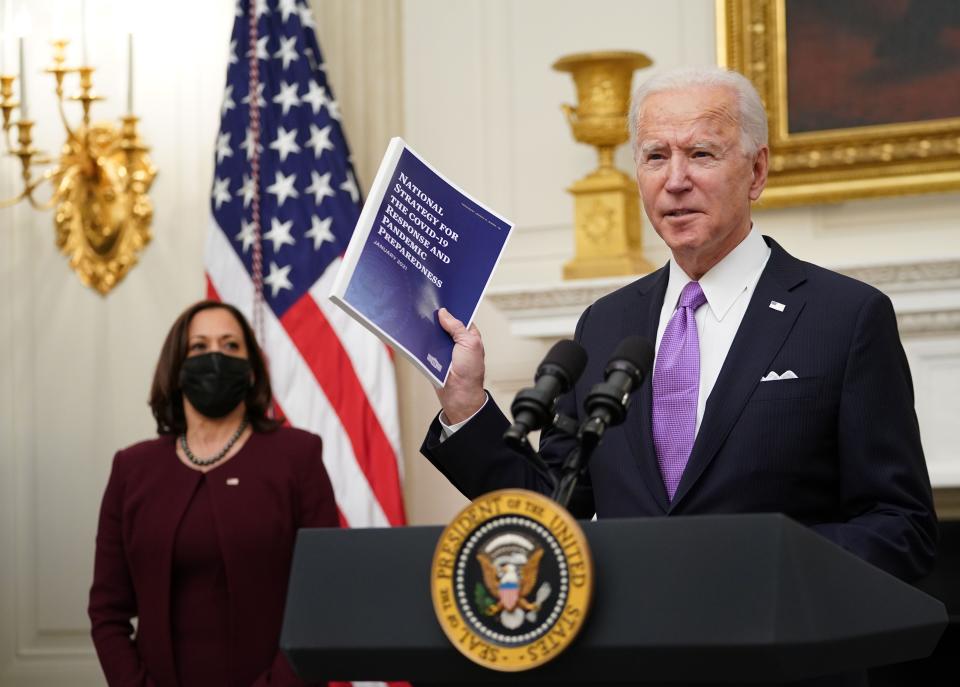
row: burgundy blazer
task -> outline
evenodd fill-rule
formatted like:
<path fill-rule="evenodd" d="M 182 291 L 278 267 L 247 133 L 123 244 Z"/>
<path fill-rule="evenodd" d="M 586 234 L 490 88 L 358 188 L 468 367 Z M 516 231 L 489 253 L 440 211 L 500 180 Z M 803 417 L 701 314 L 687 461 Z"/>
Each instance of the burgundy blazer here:
<path fill-rule="evenodd" d="M 230 632 L 230 685 L 302 685 L 277 649 L 295 536 L 299 527 L 338 527 L 338 517 L 331 484 L 322 462 L 321 438 L 301 430 L 282 428 L 270 433 L 254 433 L 234 457 L 206 474 L 229 590 Z M 177 527 L 203 474 L 185 467 L 175 455 L 175 437 L 165 436 L 117 452 L 102 503 L 97 537 L 94 575 L 89 604 L 93 640 L 109 686 L 174 687 L 177 683 L 170 620 L 172 555 Z M 138 618 L 136 636 L 130 620 Z"/>

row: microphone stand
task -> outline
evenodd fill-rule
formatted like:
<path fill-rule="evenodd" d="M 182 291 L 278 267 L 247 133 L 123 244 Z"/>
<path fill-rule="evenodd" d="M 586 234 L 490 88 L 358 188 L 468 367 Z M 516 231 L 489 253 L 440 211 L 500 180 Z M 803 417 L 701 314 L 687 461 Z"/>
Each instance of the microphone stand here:
<path fill-rule="evenodd" d="M 593 452 L 599 444 L 606 428 L 622 423 L 626 413 L 626 399 L 616 386 L 606 383 L 601 383 L 594 387 L 588 398 L 588 403 L 593 409 L 591 414 L 582 423 L 576 433 L 577 443 L 566 456 L 559 470 L 559 477 L 554 477 L 555 488 L 551 498 L 567 509 L 578 481 L 585 473 Z"/>
<path fill-rule="evenodd" d="M 589 418 L 582 425 L 576 435 L 577 443 L 566 456 L 559 470 L 559 477 L 554 476 L 553 481 L 555 485 L 551 498 L 565 508 L 567 508 L 577 484 L 585 472 L 594 451 L 599 444 L 604 429 L 599 420 L 595 418 Z"/>
<path fill-rule="evenodd" d="M 557 473 L 542 458 L 538 452 L 534 451 L 525 434 L 519 436 L 515 433 L 508 431 L 503 438 L 505 443 L 518 452 L 536 468 L 539 473 L 549 481 L 554 494 L 556 494 L 559 487 Z M 571 437 L 578 437 L 578 427 L 575 419 L 556 413 L 544 429 L 553 426 L 558 432 Z M 579 438 L 577 438 L 578 446 L 573 450 L 579 450 Z M 566 465 L 567 460 L 563 461 Z"/>

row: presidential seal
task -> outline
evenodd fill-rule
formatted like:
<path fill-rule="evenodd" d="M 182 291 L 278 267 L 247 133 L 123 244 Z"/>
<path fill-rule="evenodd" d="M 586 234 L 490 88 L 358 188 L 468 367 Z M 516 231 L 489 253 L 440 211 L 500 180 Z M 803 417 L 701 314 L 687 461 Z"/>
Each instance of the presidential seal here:
<path fill-rule="evenodd" d="M 563 507 L 543 495 L 525 490 L 500 490 L 478 498 L 457 515 L 442 534 L 434 554 L 431 572 L 431 586 L 434 608 L 443 631 L 458 650 L 474 662 L 498 671 L 520 671 L 534 668 L 556 657 L 572 642 L 586 619 L 592 592 L 592 563 L 585 537 L 579 525 Z"/>

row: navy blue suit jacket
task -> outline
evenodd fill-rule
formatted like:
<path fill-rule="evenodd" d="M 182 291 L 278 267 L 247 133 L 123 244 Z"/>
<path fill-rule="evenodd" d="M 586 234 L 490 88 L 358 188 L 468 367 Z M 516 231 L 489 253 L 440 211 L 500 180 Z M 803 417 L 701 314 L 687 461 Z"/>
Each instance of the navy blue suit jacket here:
<path fill-rule="evenodd" d="M 811 527 L 844 548 L 901 578 L 914 579 L 928 572 L 935 551 L 936 521 L 914 406 L 912 383 L 890 300 L 876 288 L 796 259 L 767 237 L 772 251 L 707 403 L 693 450 L 673 501 L 668 503 L 652 440 L 650 376 L 633 396 L 625 424 L 608 430 L 590 462 L 588 479 L 579 486 L 569 507 L 576 517 L 616 517 L 761 512 L 781 512 Z M 489 401 L 480 413 L 441 445 L 438 421 L 432 425 L 421 450 L 469 499 L 496 488 L 521 487 L 549 493 L 549 483 L 525 460 L 499 441 L 509 422 L 495 404 Z M 578 419 L 589 388 L 603 378 L 603 368 L 621 339 L 636 334 L 655 340 L 670 270 L 665 267 L 597 301 L 581 315 L 574 337 L 588 352 L 589 362 L 575 389 L 560 400 L 559 411 Z M 573 441 L 557 432 L 545 431 L 539 449 L 546 462 L 555 465 L 569 452 Z M 770 370 L 780 373 L 792 369 L 798 379 L 760 383 Z M 772 300 L 785 306 L 782 311 L 769 307 Z"/>

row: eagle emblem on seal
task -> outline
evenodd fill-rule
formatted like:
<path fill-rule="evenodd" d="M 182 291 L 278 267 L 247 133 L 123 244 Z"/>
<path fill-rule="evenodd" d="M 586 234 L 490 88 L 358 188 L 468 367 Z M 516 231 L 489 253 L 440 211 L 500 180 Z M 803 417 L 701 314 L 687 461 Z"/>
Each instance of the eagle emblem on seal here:
<path fill-rule="evenodd" d="M 515 630 L 526 621 L 534 623 L 542 603 L 549 597 L 551 590 L 548 582 L 542 583 L 536 591 L 540 565 L 544 550 L 522 535 L 515 533 L 506 533 L 494 537 L 476 556 L 481 567 L 483 583 L 489 595 L 483 612 L 489 616 L 498 616 L 505 629 Z"/>

